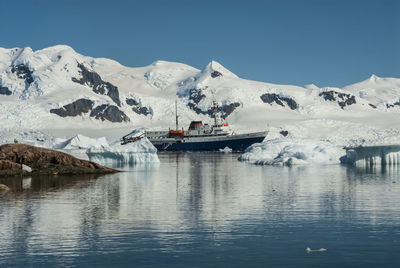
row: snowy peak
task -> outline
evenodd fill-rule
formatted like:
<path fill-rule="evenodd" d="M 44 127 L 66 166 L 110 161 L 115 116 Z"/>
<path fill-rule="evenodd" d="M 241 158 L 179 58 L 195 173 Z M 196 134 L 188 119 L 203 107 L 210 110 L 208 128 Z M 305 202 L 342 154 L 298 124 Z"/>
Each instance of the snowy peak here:
<path fill-rule="evenodd" d="M 379 77 L 373 74 L 365 80 L 358 83 L 352 84 L 345 87 L 343 89 L 355 95 L 365 99 L 376 106 L 385 109 L 389 106 L 396 102 L 398 102 L 400 94 L 400 79 L 396 78 L 385 78 Z"/>
<path fill-rule="evenodd" d="M 227 77 L 238 78 L 236 75 L 224 67 L 219 63 L 215 61 L 211 61 L 202 71 L 202 75 L 209 76 L 211 76 L 211 78 L 215 78 L 223 76 Z"/>
<path fill-rule="evenodd" d="M 380 78 L 375 75 L 373 73 L 369 79 L 369 81 L 374 82 L 375 82 Z"/>

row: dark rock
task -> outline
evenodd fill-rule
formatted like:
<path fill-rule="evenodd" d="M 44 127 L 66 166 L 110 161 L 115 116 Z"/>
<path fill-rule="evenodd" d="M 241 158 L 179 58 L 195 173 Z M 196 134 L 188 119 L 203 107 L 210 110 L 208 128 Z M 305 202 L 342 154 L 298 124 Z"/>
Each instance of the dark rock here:
<path fill-rule="evenodd" d="M 343 109 L 345 107 L 356 103 L 356 100 L 354 95 L 338 92 L 331 90 L 333 91 L 328 91 L 322 92 L 318 95 L 321 96 L 327 101 L 337 101 L 338 105 Z"/>
<path fill-rule="evenodd" d="M 50 112 L 58 115 L 62 117 L 83 115 L 81 114 L 84 113 L 88 113 L 92 108 L 94 104 L 93 101 L 86 99 L 78 99 L 78 100 L 70 104 L 68 104 L 60 108 L 56 109 L 51 109 Z"/>
<path fill-rule="evenodd" d="M 134 99 L 127 98 L 129 99 L 126 99 L 126 102 L 129 106 L 133 106 L 131 110 L 138 114 L 142 114 L 146 116 L 149 114 L 152 114 L 152 112 L 151 108 L 141 106 L 141 103 L 140 103 Z"/>
<path fill-rule="evenodd" d="M 189 101 L 188 105 L 190 109 L 194 110 L 197 114 L 209 114 L 209 112 L 208 111 L 204 111 L 198 108 L 197 106 L 200 101 L 206 97 L 202 92 L 202 89 L 198 89 L 194 88 L 189 90 Z"/>
<path fill-rule="evenodd" d="M 127 98 L 126 101 L 127 104 L 131 106 L 138 105 L 139 105 L 139 102 L 138 102 L 134 99 Z"/>
<path fill-rule="evenodd" d="M 214 116 L 214 110 L 211 106 L 208 110 L 204 111 L 201 109 L 197 107 L 198 103 L 206 97 L 202 92 L 202 89 L 190 89 L 189 92 L 189 101 L 188 105 L 190 109 L 194 110 L 197 114 L 202 114 L 212 116 L 210 117 Z M 220 114 L 221 118 L 226 119 L 236 108 L 240 106 L 240 103 L 236 102 L 220 107 L 218 107 L 216 112 Z"/>
<path fill-rule="evenodd" d="M 280 131 L 280 134 L 285 137 L 287 136 L 289 132 L 285 130 L 281 130 L 283 131 Z"/>
<path fill-rule="evenodd" d="M 220 111 L 222 110 L 222 115 L 221 117 L 224 119 L 226 119 L 236 108 L 240 106 L 240 103 L 236 102 L 226 105 L 222 106 L 222 109 L 221 108 Z"/>
<path fill-rule="evenodd" d="M 285 101 L 290 108 L 290 109 L 295 110 L 300 106 L 297 103 L 297 102 L 290 98 L 285 97 L 281 97 L 282 100 Z"/>
<path fill-rule="evenodd" d="M 28 166 L 33 170 L 28 175 L 43 174 L 78 174 L 101 173 L 114 173 L 119 171 L 113 169 L 104 167 L 96 163 L 79 159 L 65 153 L 53 150 L 22 144 L 6 144 L 0 146 L 0 162 L 5 163 L 3 166 L 11 165 L 10 168 L 5 168 L 0 171 L 0 175 L 10 175 L 8 174 L 21 175 L 25 174 L 21 167 L 22 163 Z"/>
<path fill-rule="evenodd" d="M 398 101 L 392 104 L 386 104 L 387 109 L 388 108 L 392 108 L 396 106 L 400 106 L 400 101 Z"/>
<path fill-rule="evenodd" d="M 214 78 L 221 76 L 223 75 L 221 73 L 217 71 L 213 71 L 211 74 L 211 77 Z"/>
<path fill-rule="evenodd" d="M 0 86 L 0 95 L 10 95 L 13 93 L 7 88 L 9 87 L 6 87 Z"/>
<path fill-rule="evenodd" d="M 23 64 L 18 64 L 20 65 L 12 66 L 11 71 L 12 73 L 16 73 L 17 77 L 21 79 L 24 79 L 28 87 L 34 80 L 32 76 L 32 72 L 33 73 L 27 66 Z"/>
<path fill-rule="evenodd" d="M 153 113 L 146 107 L 132 107 L 132 109 L 135 113 L 140 114 L 144 114 L 142 115 L 148 116 L 146 115 Z"/>
<path fill-rule="evenodd" d="M 113 105 L 104 104 L 99 106 L 98 106 L 93 109 L 90 114 L 91 117 L 95 117 L 96 119 L 100 119 L 103 121 L 107 120 L 113 122 L 128 122 L 130 121 L 126 114 L 121 111 L 117 107 Z"/>
<path fill-rule="evenodd" d="M 295 110 L 299 107 L 299 106 L 296 101 L 291 98 L 287 97 L 282 97 L 277 94 L 273 93 L 266 93 L 260 96 L 260 97 L 263 102 L 271 104 L 275 102 L 275 103 L 284 107 L 285 107 L 285 102 L 289 107 L 290 109 Z"/>
<path fill-rule="evenodd" d="M 206 97 L 202 92 L 202 89 L 190 89 L 189 94 L 189 100 L 190 100 L 195 104 L 197 105 L 200 101 Z"/>
<path fill-rule="evenodd" d="M 83 85 L 87 85 L 91 87 L 96 94 L 105 95 L 109 96 L 118 106 L 122 106 L 121 105 L 119 97 L 119 92 L 117 87 L 108 82 L 103 81 L 100 76 L 100 75 L 93 71 L 89 71 L 83 64 L 78 64 L 79 69 L 80 67 L 80 73 L 83 77 L 79 79 L 75 78 L 72 78 L 72 81 Z"/>
<path fill-rule="evenodd" d="M 378 108 L 374 105 L 369 103 L 370 106 L 375 109 Z"/>

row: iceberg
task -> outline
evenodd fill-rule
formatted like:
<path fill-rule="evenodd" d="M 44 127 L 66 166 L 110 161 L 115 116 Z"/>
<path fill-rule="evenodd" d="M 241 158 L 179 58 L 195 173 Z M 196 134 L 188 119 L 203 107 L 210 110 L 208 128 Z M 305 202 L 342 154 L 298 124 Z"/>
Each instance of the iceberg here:
<path fill-rule="evenodd" d="M 320 164 L 340 164 L 340 158 L 346 154 L 344 149 L 329 142 L 323 141 L 303 139 L 288 139 L 280 138 L 278 139 L 269 140 L 262 143 L 254 144 L 248 148 L 246 150 L 238 159 L 240 161 L 247 161 L 254 164 L 265 165 L 297 165 Z"/>
<path fill-rule="evenodd" d="M 114 163 L 127 163 L 131 164 L 136 163 L 146 163 L 150 162 L 154 163 L 158 163 L 159 161 L 157 154 L 157 150 L 145 137 L 135 142 L 124 145 L 121 145 L 119 140 L 109 144 L 105 137 L 97 138 L 91 138 L 79 134 L 69 139 L 56 139 L 53 149 L 61 150 L 74 156 L 81 159 L 88 160 L 104 165 Z"/>
<path fill-rule="evenodd" d="M 108 147 L 109 145 L 105 137 L 97 138 L 90 138 L 80 134 L 77 135 L 67 140 L 57 139 L 56 140 L 56 144 L 52 147 L 55 149 L 64 149 L 71 150 L 82 149 L 97 148 L 101 148 Z"/>
<path fill-rule="evenodd" d="M 94 147 L 90 148 L 87 152 L 90 161 L 96 162 L 104 165 L 116 162 L 120 164 L 123 163 L 158 163 L 159 159 L 157 155 L 157 150 L 147 138 L 143 138 L 135 142 L 129 143 L 122 146 L 118 140 L 110 145 L 111 146 L 98 148 Z"/>

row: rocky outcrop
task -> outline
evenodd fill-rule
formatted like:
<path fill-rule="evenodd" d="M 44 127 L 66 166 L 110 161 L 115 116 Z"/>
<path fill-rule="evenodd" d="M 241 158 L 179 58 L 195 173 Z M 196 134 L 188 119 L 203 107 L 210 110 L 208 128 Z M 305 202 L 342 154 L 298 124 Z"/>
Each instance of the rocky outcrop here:
<path fill-rule="evenodd" d="M 396 106 L 400 107 L 400 100 L 396 102 L 395 102 L 392 104 L 386 104 L 386 108 L 389 108 L 387 109 L 392 108 Z"/>
<path fill-rule="evenodd" d="M 2 192 L 6 192 L 10 190 L 11 189 L 7 186 L 3 184 L 0 184 L 0 194 Z"/>
<path fill-rule="evenodd" d="M 225 119 L 238 107 L 240 107 L 240 103 L 236 102 L 233 103 L 231 103 L 223 106 L 218 110 L 222 113 L 221 116 L 224 120 Z"/>
<path fill-rule="evenodd" d="M 93 92 L 97 93 L 95 94 L 105 95 L 109 96 L 118 106 L 122 106 L 121 105 L 119 97 L 119 92 L 117 87 L 108 82 L 103 81 L 99 74 L 93 71 L 89 71 L 83 64 L 78 64 L 78 68 L 80 69 L 80 73 L 82 77 L 79 79 L 72 77 L 72 81 L 83 85 L 87 85 L 92 88 Z"/>
<path fill-rule="evenodd" d="M 127 105 L 132 106 L 132 111 L 133 111 L 138 114 L 141 114 L 146 116 L 150 114 L 152 114 L 152 109 L 144 106 L 143 107 L 141 103 L 136 100 L 131 98 L 127 98 L 126 101 Z"/>
<path fill-rule="evenodd" d="M 221 73 L 217 71 L 213 71 L 211 74 L 211 77 L 214 78 L 221 76 L 223 75 Z"/>
<path fill-rule="evenodd" d="M 331 90 L 332 91 L 326 91 L 319 93 L 321 94 L 318 95 L 323 97 L 325 101 L 332 101 L 337 102 L 339 106 L 343 109 L 345 107 L 356 103 L 356 100 L 354 95 L 343 93 Z"/>
<path fill-rule="evenodd" d="M 98 164 L 92 162 L 79 159 L 65 153 L 53 150 L 22 144 L 7 144 L 0 146 L 0 175 L 21 175 L 26 174 L 26 171 L 22 169 L 22 164 L 29 166 L 33 170 L 28 174 L 32 175 L 41 174 L 99 174 L 114 173 L 119 171 L 110 168 L 104 167 Z"/>
<path fill-rule="evenodd" d="M 0 160 L 0 175 L 10 175 L 24 173 L 24 172 L 22 169 L 22 165 L 8 160 Z"/>
<path fill-rule="evenodd" d="M 107 120 L 113 122 L 128 122 L 130 121 L 128 116 L 124 113 L 118 109 L 119 108 L 113 105 L 104 104 L 96 107 L 91 111 L 90 116 L 103 121 Z"/>
<path fill-rule="evenodd" d="M 288 131 L 284 130 L 283 130 L 279 132 L 282 136 L 286 137 L 289 133 Z"/>
<path fill-rule="evenodd" d="M 204 98 L 207 97 L 203 94 L 201 89 L 191 89 L 189 95 L 189 100 L 190 100 L 188 104 L 189 108 L 193 110 L 198 114 L 203 114 L 211 116 L 214 116 L 214 110 L 215 108 L 211 107 L 205 111 L 197 107 L 198 103 Z M 226 119 L 236 108 L 241 106 L 241 104 L 237 102 L 232 102 L 234 103 L 226 104 L 216 108 L 217 109 L 216 112 L 221 115 L 219 116 L 223 119 Z"/>
<path fill-rule="evenodd" d="M 32 72 L 33 73 L 27 66 L 23 64 L 18 64 L 20 65 L 12 66 L 11 71 L 12 73 L 16 73 L 17 77 L 21 79 L 24 79 L 27 85 L 29 86 L 34 80 L 32 76 Z"/>
<path fill-rule="evenodd" d="M 80 99 L 70 104 L 68 104 L 60 108 L 56 109 L 51 109 L 50 112 L 58 115 L 62 117 L 66 117 L 70 116 L 73 117 L 82 115 L 82 114 L 90 112 L 90 116 L 103 121 L 107 120 L 113 122 L 126 122 L 130 121 L 126 114 L 119 110 L 118 106 L 106 104 L 100 105 L 94 108 L 94 102 L 90 100 L 86 99 Z"/>
<path fill-rule="evenodd" d="M 9 87 L 6 87 L 0 86 L 0 95 L 10 95 L 13 93 L 7 88 Z"/>
<path fill-rule="evenodd" d="M 265 103 L 268 103 L 272 105 L 272 103 L 275 103 L 281 106 L 285 107 L 285 106 L 284 102 L 292 110 L 296 110 L 299 106 L 296 101 L 291 98 L 278 95 L 279 94 L 271 93 L 266 93 L 260 96 L 261 100 Z"/>
<path fill-rule="evenodd" d="M 81 115 L 84 113 L 88 113 L 92 109 L 94 104 L 93 101 L 86 99 L 79 99 L 70 104 L 68 104 L 60 108 L 56 109 L 51 109 L 50 112 L 58 115 L 62 117 L 72 116 L 72 117 L 76 116 Z"/>

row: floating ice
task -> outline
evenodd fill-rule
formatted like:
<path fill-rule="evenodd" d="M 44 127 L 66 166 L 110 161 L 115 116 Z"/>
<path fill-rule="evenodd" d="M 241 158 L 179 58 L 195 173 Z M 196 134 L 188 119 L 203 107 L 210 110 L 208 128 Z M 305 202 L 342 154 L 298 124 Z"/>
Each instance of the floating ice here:
<path fill-rule="evenodd" d="M 329 142 L 303 139 L 286 139 L 275 139 L 266 141 L 262 143 L 252 144 L 239 158 L 240 161 L 248 161 L 255 164 L 268 165 L 295 165 L 318 164 L 340 164 L 340 158 L 345 155 L 345 151 L 340 147 L 338 147 Z"/>
<path fill-rule="evenodd" d="M 98 163 L 103 164 L 115 162 L 122 163 L 136 163 L 159 162 L 157 154 L 157 150 L 145 137 L 135 142 L 124 145 L 121 145 L 119 141 L 109 144 L 105 137 L 99 138 L 90 138 L 79 134 L 67 140 L 56 140 L 56 145 L 52 148 L 58 149 L 82 159 L 89 160 Z"/>
<path fill-rule="evenodd" d="M 90 138 L 79 134 L 69 139 L 63 141 L 57 138 L 56 142 L 60 142 L 54 146 L 54 149 L 65 149 L 70 150 L 79 149 L 100 148 L 104 148 L 109 146 L 109 145 L 105 137 L 97 138 Z"/>
<path fill-rule="evenodd" d="M 308 246 L 306 249 L 307 253 L 318 252 L 324 252 L 328 250 L 324 248 L 322 248 L 314 250 L 309 248 Z"/>
<path fill-rule="evenodd" d="M 157 154 L 157 150 L 147 138 L 142 138 L 140 140 L 123 145 L 121 145 L 119 141 L 112 144 L 108 147 L 98 148 L 90 148 L 87 152 L 90 161 L 96 162 L 101 164 L 105 164 L 114 162 L 123 163 L 146 163 L 150 162 L 155 163 L 159 162 Z"/>
<path fill-rule="evenodd" d="M 232 151 L 232 149 L 228 147 L 226 147 L 222 149 L 219 149 L 220 152 L 227 153 L 231 153 Z"/>
<path fill-rule="evenodd" d="M 28 166 L 24 164 L 22 164 L 22 170 L 29 172 L 33 172 L 32 171 L 31 167 Z"/>

